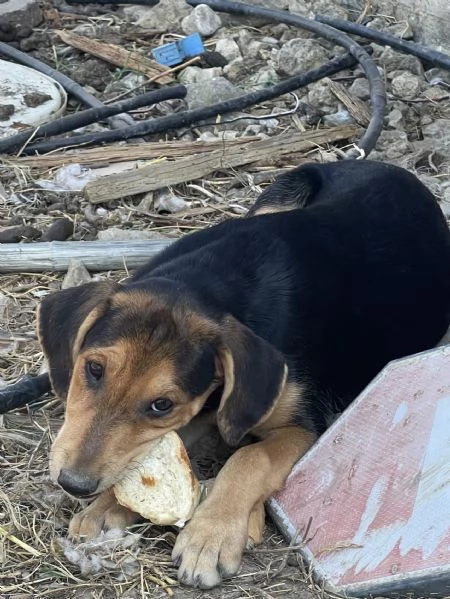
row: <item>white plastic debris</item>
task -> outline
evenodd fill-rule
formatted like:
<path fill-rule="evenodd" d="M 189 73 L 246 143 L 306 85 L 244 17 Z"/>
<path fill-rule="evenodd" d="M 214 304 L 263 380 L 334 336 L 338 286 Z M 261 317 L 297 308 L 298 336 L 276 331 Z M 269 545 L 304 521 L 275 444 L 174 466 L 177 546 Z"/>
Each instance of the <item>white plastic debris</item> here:
<path fill-rule="evenodd" d="M 59 83 L 47 76 L 27 67 L 0 59 L 0 138 L 15 135 L 22 127 L 39 125 L 59 117 L 64 113 L 68 95 Z"/>
<path fill-rule="evenodd" d="M 43 179 L 36 181 L 37 185 L 42 188 L 47 190 L 59 192 L 63 191 L 70 192 L 78 192 L 82 191 L 87 183 L 98 178 L 98 174 L 87 168 L 81 167 L 81 164 L 69 164 L 57 170 L 53 181 Z"/>

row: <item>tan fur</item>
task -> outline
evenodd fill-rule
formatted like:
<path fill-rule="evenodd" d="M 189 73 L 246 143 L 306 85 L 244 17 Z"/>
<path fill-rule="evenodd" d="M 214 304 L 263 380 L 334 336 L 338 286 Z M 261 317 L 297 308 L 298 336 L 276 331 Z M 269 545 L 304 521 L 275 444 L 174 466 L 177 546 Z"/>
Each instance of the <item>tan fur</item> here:
<path fill-rule="evenodd" d="M 193 519 L 178 536 L 173 552 L 174 561 L 182 558 L 178 578 L 191 585 L 199 578 L 205 587 L 213 586 L 219 583 L 221 578 L 217 568 L 217 561 L 220 555 L 221 567 L 226 575 L 237 571 L 243 550 L 248 538 L 250 517 L 257 504 L 264 501 L 274 492 L 282 487 L 286 478 L 295 462 L 308 450 L 315 440 L 315 435 L 299 427 L 291 426 L 271 431 L 263 441 L 241 448 L 228 460 L 218 476 L 210 494 L 197 510 Z M 257 535 L 258 525 L 254 532 L 254 519 L 252 525 L 252 533 Z"/>
<path fill-rule="evenodd" d="M 255 435 L 265 436 L 269 431 L 290 425 L 294 420 L 295 413 L 301 400 L 303 389 L 300 384 L 293 382 L 289 382 L 285 384 L 280 393 L 270 412 L 264 416 L 260 422 L 252 431 Z"/>
<path fill-rule="evenodd" d="M 298 205 L 295 201 L 291 205 L 279 205 L 281 204 L 269 205 L 265 204 L 251 211 L 251 215 L 250 213 L 249 216 L 255 216 L 267 214 L 272 214 L 276 213 L 292 211 L 293 210 L 298 209 Z"/>
<path fill-rule="evenodd" d="M 98 497 L 87 507 L 73 516 L 69 525 L 69 536 L 77 540 L 97 538 L 103 530 L 114 529 L 123 529 L 137 522 L 141 519 L 140 515 L 133 512 L 122 506 L 118 503 L 112 490 L 107 490 Z"/>
<path fill-rule="evenodd" d="M 53 479 L 57 479 L 61 468 L 80 469 L 101 481 L 99 492 L 114 484 L 124 468 L 144 453 L 149 442 L 169 431 L 183 427 L 200 411 L 212 389 L 192 401 L 177 387 L 173 359 L 161 356 L 158 361 L 154 353 L 151 360 L 132 340 L 124 339 L 107 348 L 92 349 L 82 352 L 76 359 L 67 401 L 65 421 L 53 445 L 50 458 L 50 468 Z M 143 415 L 139 420 L 137 413 L 141 403 L 168 396 L 177 404 L 173 412 L 164 418 L 150 420 Z M 104 365 L 106 374 L 105 383 L 101 393 L 93 394 L 85 382 L 84 370 L 87 359 Z"/>

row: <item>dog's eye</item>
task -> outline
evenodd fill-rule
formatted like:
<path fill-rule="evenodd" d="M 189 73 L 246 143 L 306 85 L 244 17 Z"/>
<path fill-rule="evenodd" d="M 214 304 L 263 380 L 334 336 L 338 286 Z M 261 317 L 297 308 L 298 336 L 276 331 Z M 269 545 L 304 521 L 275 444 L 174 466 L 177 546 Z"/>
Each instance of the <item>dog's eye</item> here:
<path fill-rule="evenodd" d="M 147 415 L 154 417 L 158 417 L 166 415 L 171 412 L 173 408 L 173 404 L 172 400 L 165 398 L 160 398 L 150 403 L 146 411 Z"/>
<path fill-rule="evenodd" d="M 94 361 L 87 361 L 86 364 L 86 369 L 89 376 L 96 381 L 99 381 L 103 376 L 104 369 L 102 364 L 99 363 Z"/>

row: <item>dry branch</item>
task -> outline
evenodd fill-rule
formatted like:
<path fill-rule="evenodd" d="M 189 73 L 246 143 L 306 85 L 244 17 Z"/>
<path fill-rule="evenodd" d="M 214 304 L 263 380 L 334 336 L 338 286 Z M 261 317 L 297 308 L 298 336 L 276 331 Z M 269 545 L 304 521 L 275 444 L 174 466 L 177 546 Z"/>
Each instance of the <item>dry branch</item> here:
<path fill-rule="evenodd" d="M 0 273 L 23 272 L 65 271 L 68 267 L 69 261 L 73 259 L 81 260 L 88 269 L 94 271 L 100 271 L 126 268 L 133 269 L 144 264 L 152 257 L 168 246 L 172 240 L 159 240 L 125 241 L 105 242 L 95 241 L 91 242 L 75 241 L 0 245 Z"/>
<path fill-rule="evenodd" d="M 171 83 L 174 80 L 171 74 L 166 74 L 167 68 L 153 60 L 148 58 L 137 52 L 130 51 L 117 45 L 101 42 L 67 31 L 58 30 L 56 32 L 65 43 L 84 52 L 95 56 L 105 61 L 120 67 L 135 70 L 147 76 L 153 81 L 163 84 Z"/>
<path fill-rule="evenodd" d="M 211 152 L 196 154 L 174 161 L 166 161 L 121 174 L 110 175 L 88 184 L 85 189 L 85 196 L 91 203 L 99 203 L 127 196 L 150 191 L 204 177 L 216 170 L 225 169 L 260 161 L 264 159 L 309 150 L 320 145 L 350 138 L 356 134 L 357 128 L 353 126 L 344 126 L 328 129 L 284 134 L 259 141 L 253 142 L 227 150 L 223 148 Z"/>

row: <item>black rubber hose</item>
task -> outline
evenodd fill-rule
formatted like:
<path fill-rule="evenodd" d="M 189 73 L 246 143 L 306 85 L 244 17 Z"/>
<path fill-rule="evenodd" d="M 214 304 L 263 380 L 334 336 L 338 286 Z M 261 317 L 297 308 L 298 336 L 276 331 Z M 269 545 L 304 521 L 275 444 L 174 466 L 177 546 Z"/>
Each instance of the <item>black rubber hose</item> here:
<path fill-rule="evenodd" d="M 258 6 L 249 5 L 231 0 L 187 0 L 188 4 L 194 6 L 205 4 L 211 8 L 221 12 L 257 17 L 263 17 L 273 21 L 283 23 L 310 31 L 345 48 L 349 53 L 353 55 L 360 64 L 366 75 L 369 82 L 372 114 L 368 127 L 359 142 L 357 151 L 349 153 L 348 157 L 356 156 L 361 157 L 367 156 L 374 147 L 382 130 L 386 100 L 386 96 L 384 82 L 374 62 L 366 51 L 357 43 L 349 37 L 336 29 L 322 23 L 283 11 L 270 9 Z M 108 0 L 108 4 L 136 4 L 136 0 Z M 139 0 L 138 4 L 153 6 L 158 3 L 153 0 Z M 69 0 L 70 4 L 77 1 Z M 89 3 L 85 0 L 82 4 Z"/>
<path fill-rule="evenodd" d="M 58 82 L 66 91 L 85 105 L 92 108 L 103 107 L 103 103 L 94 96 L 84 90 L 81 86 L 65 75 L 54 69 L 48 65 L 26 54 L 3 42 L 0 42 L 0 54 L 12 59 L 16 62 L 34 69 L 48 76 Z M 109 123 L 112 128 L 121 128 L 126 124 L 130 125 L 134 122 L 130 115 L 122 114 L 118 117 L 112 118 Z"/>
<path fill-rule="evenodd" d="M 24 153 L 49 152 L 62 147 L 82 145 L 123 140 L 132 137 L 154 134 L 189 126 L 209 118 L 243 109 L 254 104 L 271 99 L 305 86 L 313 82 L 332 75 L 346 68 L 353 66 L 356 62 L 355 58 L 348 53 L 340 57 L 335 58 L 319 68 L 292 77 L 283 82 L 268 89 L 258 90 L 245 95 L 210 106 L 145 121 L 131 127 L 126 127 L 120 130 L 89 134 L 48 141 L 35 144 L 31 144 L 24 149 Z"/>
<path fill-rule="evenodd" d="M 381 45 L 387 45 L 399 51 L 413 55 L 434 66 L 450 71 L 450 56 L 435 50 L 427 48 L 417 43 L 401 39 L 388 33 L 381 32 L 365 26 L 352 23 L 342 19 L 328 17 L 324 15 L 317 15 L 315 18 L 318 22 L 326 24 L 345 32 L 369 39 L 376 42 Z"/>
<path fill-rule="evenodd" d="M 36 401 L 45 394 L 51 391 L 51 385 L 48 372 L 37 376 L 26 375 L 16 383 L 0 390 L 0 414 L 4 414 L 12 410 Z"/>
<path fill-rule="evenodd" d="M 165 100 L 172 99 L 184 98 L 187 92 L 185 86 L 181 85 L 164 87 L 158 90 L 145 93 L 130 99 L 108 105 L 102 105 L 60 118 L 42 125 L 35 129 L 25 131 L 4 139 L 0 139 L 0 153 L 14 152 L 20 149 L 31 137 L 40 138 L 45 138 L 67 132 L 89 124 L 98 122 L 108 117 L 144 106 L 149 106 Z"/>

